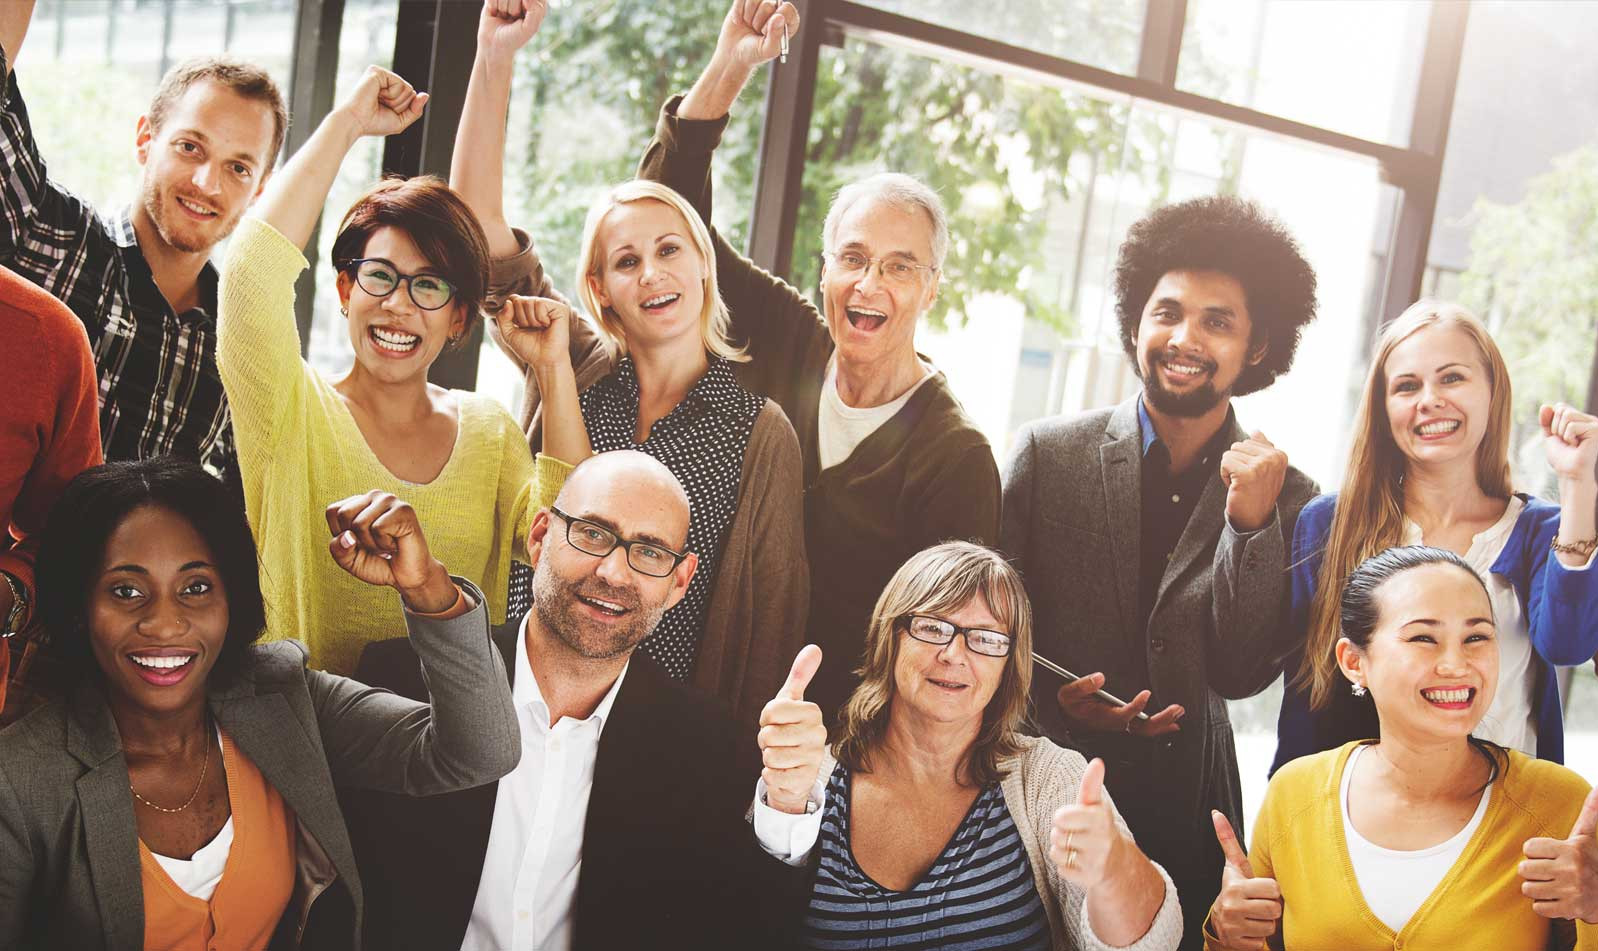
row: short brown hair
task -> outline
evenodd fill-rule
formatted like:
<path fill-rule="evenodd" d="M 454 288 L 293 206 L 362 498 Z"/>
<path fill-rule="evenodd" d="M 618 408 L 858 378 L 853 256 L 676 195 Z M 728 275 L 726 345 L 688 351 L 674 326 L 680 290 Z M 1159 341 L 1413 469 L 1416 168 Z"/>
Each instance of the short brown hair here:
<path fill-rule="evenodd" d="M 946 542 L 916 553 L 896 572 L 877 601 L 866 635 L 864 664 L 857 672 L 862 679 L 840 713 L 840 734 L 834 745 L 834 757 L 852 771 L 869 771 L 871 755 L 881 748 L 895 694 L 894 672 L 899 652 L 899 619 L 909 614 L 951 612 L 979 596 L 1011 638 L 1012 645 L 1000 683 L 983 714 L 983 726 L 962 768 L 962 780 L 972 785 L 986 785 L 1004 778 L 1003 761 L 1020 752 L 1019 738 L 1028 722 L 1032 657 L 1032 620 L 1030 604 L 1018 572 L 997 551 L 968 542 Z"/>
<path fill-rule="evenodd" d="M 273 113 L 274 129 L 270 152 L 263 158 L 265 171 L 272 169 L 285 138 L 290 119 L 284 98 L 277 84 L 265 70 L 258 66 L 228 57 L 201 57 L 187 60 L 171 68 L 164 77 L 149 107 L 147 114 L 152 129 L 159 130 L 172 107 L 194 84 L 204 81 L 216 82 L 244 98 L 265 103 Z"/>
<path fill-rule="evenodd" d="M 478 220 L 462 198 L 437 176 L 420 176 L 411 178 L 392 177 L 381 182 L 356 201 L 343 218 L 330 255 L 334 267 L 341 273 L 348 270 L 351 262 L 362 257 L 370 237 L 382 227 L 393 227 L 405 233 L 439 274 L 455 288 L 454 301 L 464 308 L 465 331 L 459 339 L 465 339 L 478 319 L 488 289 L 490 256 L 486 236 Z"/>

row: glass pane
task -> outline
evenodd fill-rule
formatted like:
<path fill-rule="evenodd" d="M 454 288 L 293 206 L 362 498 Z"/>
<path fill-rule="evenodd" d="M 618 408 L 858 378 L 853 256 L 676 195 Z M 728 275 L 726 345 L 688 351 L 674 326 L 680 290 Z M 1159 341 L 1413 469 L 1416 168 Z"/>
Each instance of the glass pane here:
<path fill-rule="evenodd" d="M 823 49 L 796 245 L 796 285 L 814 289 L 825 206 L 838 185 L 884 167 L 916 174 L 937 188 L 949 208 L 951 245 L 938 305 L 918 334 L 917 347 L 940 367 L 1002 460 L 1015 429 L 1034 418 L 1115 404 L 1140 386 L 1119 341 L 1113 296 L 1113 270 L 1119 246 L 1131 224 L 1156 206 L 1205 195 L 1236 194 L 1259 201 L 1283 220 L 1318 273 L 1319 318 L 1305 330 L 1293 369 L 1265 391 L 1236 401 L 1242 425 L 1263 430 L 1305 471 L 1324 484 L 1334 484 L 1346 451 L 1345 434 L 1372 320 L 1371 300 L 1389 237 L 1394 190 L 1381 183 L 1376 163 L 1179 114 L 1150 103 L 1098 98 L 1088 90 L 1042 86 L 849 38 L 843 47 Z M 1258 804 L 1273 749 L 1278 692 L 1233 706 L 1247 804 Z"/>
<path fill-rule="evenodd" d="M 1180 89 L 1375 141 L 1406 146 L 1431 3 L 1408 0 L 1369 0 L 1356 4 L 1332 0 L 1189 0 L 1177 78 Z"/>
<path fill-rule="evenodd" d="M 533 234 L 555 286 L 572 296 L 581 232 L 588 207 L 611 185 L 630 179 L 653 131 L 660 106 L 672 95 L 686 92 L 709 58 L 727 10 L 727 0 L 679 0 L 670 4 L 628 3 L 601 5 L 570 1 L 553 5 L 539 34 L 517 59 L 507 135 L 505 208 L 509 222 Z M 744 246 L 755 178 L 765 81 L 757 75 L 732 111 L 732 120 L 715 157 L 715 200 L 713 218 L 718 228 L 736 247 Z M 478 390 L 500 398 L 514 413 L 521 400 L 522 377 L 486 338 L 479 363 Z"/>
<path fill-rule="evenodd" d="M 984 6 L 979 17 L 973 17 L 973 7 L 969 0 L 862 0 L 866 5 L 1108 70 L 1130 74 L 1136 72 L 1147 0 L 1002 0 Z"/>
<path fill-rule="evenodd" d="M 136 4 L 120 0 L 40 0 L 18 60 L 17 82 L 27 102 L 37 141 L 51 176 L 108 214 L 135 199 L 141 171 L 132 153 L 137 118 L 145 112 L 166 70 L 183 59 L 227 51 L 265 67 L 286 93 L 294 38 L 294 0 L 236 0 L 224 5 L 202 0 L 168 0 Z"/>
<path fill-rule="evenodd" d="M 317 259 L 309 263 L 315 274 L 316 291 L 307 360 L 314 367 L 329 375 L 341 375 L 355 362 L 345 319 L 340 313 L 335 276 L 328 256 L 342 217 L 359 196 L 379 181 L 382 171 L 383 139 L 365 136 L 357 142 L 345 160 L 330 191 L 320 226 Z M 334 105 L 342 102 L 358 82 L 369 64 L 392 67 L 398 0 L 347 0 L 341 29 Z"/>
<path fill-rule="evenodd" d="M 1512 456 L 1516 487 L 1549 499 L 1557 498 L 1556 482 L 1546 460 L 1535 413 L 1542 402 L 1564 401 L 1586 409 L 1598 330 L 1598 100 L 1590 94 L 1598 85 L 1598 63 L 1587 53 L 1598 41 L 1598 7 L 1588 4 L 1483 3 L 1472 6 L 1451 119 L 1449 141 L 1429 251 L 1427 293 L 1462 303 L 1488 323 L 1509 367 L 1514 393 Z M 1568 671 L 1566 764 L 1598 783 L 1598 682 L 1591 664 Z"/>

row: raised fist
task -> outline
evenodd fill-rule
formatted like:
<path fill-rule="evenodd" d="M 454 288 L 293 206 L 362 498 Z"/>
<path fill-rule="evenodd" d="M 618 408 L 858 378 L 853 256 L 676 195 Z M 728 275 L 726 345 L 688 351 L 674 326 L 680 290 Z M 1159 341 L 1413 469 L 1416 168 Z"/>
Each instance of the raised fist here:
<path fill-rule="evenodd" d="M 1252 532 L 1263 528 L 1271 521 L 1288 466 L 1287 456 L 1279 450 L 1260 432 L 1256 431 L 1247 439 L 1235 443 L 1223 454 L 1220 464 L 1220 473 L 1227 486 L 1224 514 L 1237 532 Z"/>
<path fill-rule="evenodd" d="M 328 549 L 341 568 L 363 583 L 396 588 L 409 608 L 426 614 L 448 610 L 456 601 L 456 587 L 441 563 L 432 557 L 414 509 L 407 503 L 386 492 L 375 490 L 335 502 L 324 511 L 332 537 Z"/>
<path fill-rule="evenodd" d="M 1539 417 L 1548 462 L 1561 480 L 1573 482 L 1590 482 L 1598 478 L 1598 419 L 1563 403 L 1540 406 Z"/>
<path fill-rule="evenodd" d="M 552 299 L 512 295 L 495 317 L 502 342 L 525 364 L 534 368 L 551 366 L 569 361 L 569 323 L 573 316 L 567 305 Z"/>
<path fill-rule="evenodd" d="M 374 65 L 369 65 L 358 84 L 339 108 L 352 122 L 359 135 L 386 136 L 398 133 L 407 128 L 421 115 L 429 94 L 417 92 L 411 84 L 390 70 Z"/>
<path fill-rule="evenodd" d="M 783 48 L 785 28 L 790 38 L 798 32 L 800 19 L 793 3 L 774 0 L 734 0 L 718 36 L 715 58 L 727 63 L 752 69 L 777 57 Z"/>
<path fill-rule="evenodd" d="M 507 59 L 512 57 L 536 35 L 547 13 L 548 0 L 485 0 L 480 16 L 477 37 L 478 50 L 483 54 Z"/>

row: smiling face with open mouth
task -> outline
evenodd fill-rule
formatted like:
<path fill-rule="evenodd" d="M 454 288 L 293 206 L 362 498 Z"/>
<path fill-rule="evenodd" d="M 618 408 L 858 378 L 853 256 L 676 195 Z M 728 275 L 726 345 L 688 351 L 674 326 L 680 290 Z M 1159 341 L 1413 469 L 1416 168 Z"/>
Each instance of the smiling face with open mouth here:
<path fill-rule="evenodd" d="M 338 290 L 346 308 L 350 339 L 360 371 L 384 383 L 415 381 L 426 382 L 426 373 L 453 336 L 465 330 L 465 314 L 454 300 L 439 309 L 425 310 L 417 306 L 410 293 L 410 284 L 400 280 L 386 296 L 376 297 L 347 271 L 338 275 Z M 441 276 L 435 266 L 419 251 L 410 236 L 399 228 L 384 226 L 371 233 L 362 255 L 375 267 L 383 268 L 383 275 Z"/>
<path fill-rule="evenodd" d="M 944 646 L 917 640 L 901 629 L 897 634 L 898 650 L 894 670 L 894 694 L 895 714 L 938 723 L 980 723 L 983 714 L 1002 682 L 1005 666 L 1012 658 L 990 656 L 969 651 L 964 637 L 957 634 Z M 968 601 L 957 610 L 940 612 L 937 616 L 959 627 L 1009 632 L 979 595 Z"/>
<path fill-rule="evenodd" d="M 933 225 L 926 212 L 867 197 L 850 206 L 840 218 L 820 280 L 826 319 L 841 360 L 865 364 L 898 359 L 914 355 L 914 335 L 919 319 L 936 302 L 939 275 L 924 269 L 932 264 Z M 886 279 L 877 264 L 869 264 L 863 269 L 853 271 L 840 265 L 840 256 L 848 254 L 867 259 L 918 265 L 902 280 Z"/>
<path fill-rule="evenodd" d="M 107 539 L 101 570 L 90 594 L 87 615 L 92 649 L 114 704 L 127 704 L 147 714 L 171 713 L 203 700 L 204 685 L 226 639 L 229 617 L 227 598 L 215 557 L 201 535 L 187 519 L 165 508 L 147 505 L 130 512 Z"/>
<path fill-rule="evenodd" d="M 1227 400 L 1245 368 L 1263 360 L 1264 348 L 1251 345 L 1252 326 L 1244 287 L 1235 277 L 1217 271 L 1178 271 L 1167 272 L 1157 283 L 1144 309 L 1136 343 L 1139 372 L 1148 404 L 1157 411 L 1180 417 L 1199 417 Z"/>
<path fill-rule="evenodd" d="M 615 314 L 630 349 L 681 343 L 687 339 L 701 340 L 705 334 L 707 264 L 689 235 L 690 228 L 676 209 L 658 200 L 644 199 L 616 204 L 606 214 L 596 233 L 600 273 L 588 279 L 599 305 Z"/>
<path fill-rule="evenodd" d="M 1364 651 L 1340 649 L 1340 662 L 1350 679 L 1366 685 L 1376 705 L 1384 738 L 1394 731 L 1412 739 L 1458 738 L 1471 734 L 1490 707 L 1498 680 L 1499 654 L 1491 604 L 1481 582 L 1457 565 L 1441 563 L 1413 567 L 1389 578 L 1375 593 L 1380 618 Z"/>
<path fill-rule="evenodd" d="M 1385 406 L 1390 432 L 1397 447 L 1411 465 L 1473 464 L 1487 429 L 1493 393 L 1484 357 L 1474 340 L 1461 328 L 1440 322 L 1420 329 L 1393 347 L 1383 367 L 1386 384 Z"/>
<path fill-rule="evenodd" d="M 135 216 L 144 216 L 162 240 L 181 253 L 206 253 L 232 231 L 251 202 L 258 196 L 271 166 L 271 146 L 275 128 L 272 110 L 266 103 L 245 97 L 211 80 L 194 83 L 165 113 L 160 129 L 151 128 L 147 119 L 141 119 L 136 145 L 137 156 L 144 168 Z"/>

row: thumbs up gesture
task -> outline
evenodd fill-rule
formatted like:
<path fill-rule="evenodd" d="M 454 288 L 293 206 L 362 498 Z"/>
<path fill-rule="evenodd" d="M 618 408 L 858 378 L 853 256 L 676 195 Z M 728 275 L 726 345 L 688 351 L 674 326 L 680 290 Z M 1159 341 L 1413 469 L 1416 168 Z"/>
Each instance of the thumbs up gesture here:
<path fill-rule="evenodd" d="M 762 756 L 762 778 L 766 787 L 766 803 L 774 809 L 791 814 L 804 814 L 822 763 L 827 735 L 821 710 L 817 704 L 804 700 L 804 693 L 822 661 L 822 649 L 812 644 L 804 647 L 796 657 L 787 680 L 774 698 L 762 709 L 758 742 Z"/>
<path fill-rule="evenodd" d="M 1220 473 L 1227 486 L 1225 515 L 1236 531 L 1251 532 L 1264 528 L 1271 520 L 1288 466 L 1287 455 L 1279 450 L 1260 431 L 1255 431 L 1249 438 L 1235 443 L 1223 454 L 1220 464 Z"/>
<path fill-rule="evenodd" d="M 1096 758 L 1088 764 L 1081 781 L 1076 802 L 1061 807 L 1056 811 L 1051 831 L 1049 856 L 1061 877 L 1088 892 L 1119 870 L 1126 870 L 1137 848 L 1118 825 L 1104 793 L 1105 764 L 1101 759 Z"/>
<path fill-rule="evenodd" d="M 1532 899 L 1533 910 L 1544 917 L 1580 919 L 1590 924 L 1598 924 L 1598 787 L 1588 794 L 1569 836 L 1563 840 L 1542 837 L 1526 840 L 1523 849 L 1526 859 L 1519 864 L 1523 894 Z"/>
<path fill-rule="evenodd" d="M 1277 882 L 1270 878 L 1255 878 L 1249 858 L 1243 851 L 1227 818 L 1218 811 L 1212 811 L 1212 821 L 1225 858 L 1221 890 L 1210 910 L 1209 926 L 1222 947 L 1230 949 L 1260 949 L 1276 931 L 1283 914 L 1283 901 Z"/>

